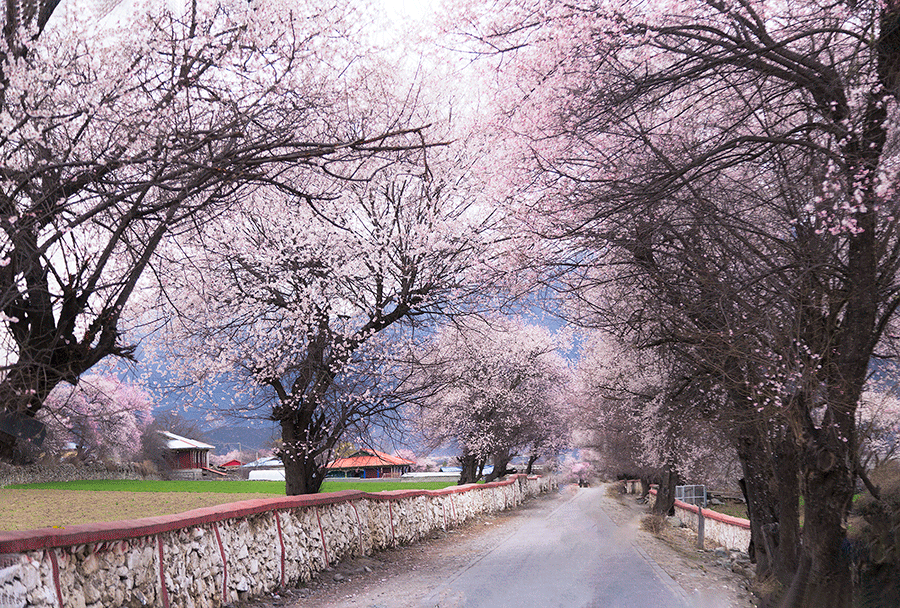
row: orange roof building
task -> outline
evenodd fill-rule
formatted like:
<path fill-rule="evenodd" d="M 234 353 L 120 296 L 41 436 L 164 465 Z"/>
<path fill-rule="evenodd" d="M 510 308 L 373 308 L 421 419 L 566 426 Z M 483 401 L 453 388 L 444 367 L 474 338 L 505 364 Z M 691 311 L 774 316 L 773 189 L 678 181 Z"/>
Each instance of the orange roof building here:
<path fill-rule="evenodd" d="M 358 451 L 348 457 L 335 460 L 326 467 L 328 471 L 327 476 L 332 477 L 387 478 L 394 478 L 399 477 L 404 473 L 409 472 L 414 462 L 374 450 L 367 449 Z"/>

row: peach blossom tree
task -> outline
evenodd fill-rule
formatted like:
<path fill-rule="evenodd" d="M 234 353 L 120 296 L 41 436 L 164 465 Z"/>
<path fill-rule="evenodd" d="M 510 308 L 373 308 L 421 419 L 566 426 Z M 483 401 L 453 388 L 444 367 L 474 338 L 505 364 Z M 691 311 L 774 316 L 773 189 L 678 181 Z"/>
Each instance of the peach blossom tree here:
<path fill-rule="evenodd" d="M 872 359 L 895 340 L 887 330 L 898 306 L 897 164 L 898 84 L 897 3 L 876 1 L 839 3 L 746 1 L 542 3 L 525 1 L 462 13 L 504 95 L 495 128 L 512 140 L 503 153 L 520 158 L 515 174 L 535 185 L 533 192 L 510 195 L 521 221 L 515 228 L 536 259 L 551 260 L 547 282 L 583 305 L 581 320 L 633 330 L 642 345 L 665 344 L 727 396 L 720 416 L 729 425 L 745 471 L 759 575 L 779 580 L 783 606 L 849 606 L 852 593 L 850 570 L 842 555 L 844 521 L 861 467 L 855 415 Z M 801 544 L 797 494 L 805 496 Z"/>
<path fill-rule="evenodd" d="M 488 482 L 504 473 L 511 457 L 517 455 L 554 455 L 569 444 L 568 410 L 569 368 L 559 351 L 565 348 L 565 340 L 541 326 L 529 323 L 520 318 L 493 317 L 469 319 L 463 323 L 443 326 L 420 347 L 415 366 L 414 383 L 420 393 L 416 400 L 420 424 L 425 437 L 434 445 L 456 444 L 460 453 L 459 460 L 463 469 L 459 483 L 475 483 L 486 461 L 493 463 L 493 472 L 487 476 Z"/>
<path fill-rule="evenodd" d="M 423 134 L 409 120 L 408 107 L 394 106 L 389 116 L 365 100 L 382 98 L 379 73 L 362 60 L 358 33 L 366 19 L 364 8 L 338 2 L 326 9 L 314 2 L 255 2 L 135 3 L 100 19 L 91 10 L 71 2 L 4 2 L 0 46 L 0 293 L 0 457 L 15 459 L 17 440 L 40 433 L 33 420 L 56 385 L 73 382 L 105 357 L 133 358 L 137 339 L 125 338 L 131 306 L 144 300 L 147 286 L 160 277 L 152 268 L 161 243 L 220 216 L 262 184 L 312 200 L 322 194 L 312 176 L 338 176 L 351 180 L 364 162 L 390 162 L 400 151 L 423 148 Z M 51 18 L 55 7 L 66 17 Z"/>
<path fill-rule="evenodd" d="M 127 461 L 136 457 L 141 451 L 141 437 L 144 431 L 153 420 L 152 409 L 153 403 L 149 394 L 137 385 L 123 382 L 115 376 L 88 374 L 79 379 L 77 385 L 60 384 L 52 391 L 39 415 L 47 426 L 48 440 L 44 446 L 59 455 L 73 448 L 80 460 L 93 461 Z"/>

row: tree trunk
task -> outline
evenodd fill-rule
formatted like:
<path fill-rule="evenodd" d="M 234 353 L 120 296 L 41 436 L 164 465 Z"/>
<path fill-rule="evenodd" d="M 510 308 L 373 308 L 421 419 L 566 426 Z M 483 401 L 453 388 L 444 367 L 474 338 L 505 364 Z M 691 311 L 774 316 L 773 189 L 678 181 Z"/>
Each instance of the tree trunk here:
<path fill-rule="evenodd" d="M 43 443 L 46 433 L 43 424 L 34 417 L 51 391 L 61 380 L 59 376 L 42 367 L 22 365 L 15 365 L 0 383 L 0 421 L 0 460 L 16 464 L 23 464 L 27 448 L 22 442 L 30 442 L 39 447 Z"/>
<path fill-rule="evenodd" d="M 491 482 L 504 475 L 508 464 L 511 458 L 508 448 L 494 453 L 492 457 L 493 469 L 489 475 L 485 478 L 485 482 Z"/>
<path fill-rule="evenodd" d="M 641 490 L 641 498 L 645 500 L 650 493 L 651 485 L 651 480 L 648 474 L 643 474 L 640 476 Z"/>
<path fill-rule="evenodd" d="M 670 515 L 674 513 L 675 489 L 678 480 L 678 476 L 673 463 L 667 463 L 662 470 L 660 482 L 657 488 L 657 496 L 652 511 L 654 513 L 662 515 Z"/>
<path fill-rule="evenodd" d="M 777 499 L 771 490 L 772 473 L 770 457 L 753 428 L 744 427 L 739 431 L 735 446 L 741 463 L 743 475 L 741 486 L 744 491 L 751 531 L 751 539 L 752 555 L 756 563 L 756 574 L 758 579 L 763 580 L 774 575 L 775 552 L 778 545 L 775 536 L 778 526 Z"/>
<path fill-rule="evenodd" d="M 843 523 L 853 492 L 852 470 L 842 462 L 835 462 L 833 456 L 823 455 L 820 451 L 816 466 L 808 467 L 804 474 L 804 490 L 805 504 L 804 511 L 803 542 L 800 564 L 790 588 L 781 604 L 782 608 L 846 608 L 851 605 L 853 586 L 849 560 L 843 548 L 846 537 Z"/>
<path fill-rule="evenodd" d="M 741 462 L 744 477 L 741 481 L 751 526 L 750 555 L 756 565 L 756 573 L 759 580 L 777 581 L 778 585 L 762 600 L 767 603 L 778 601 L 784 590 L 791 584 L 799 564 L 799 457 L 794 435 L 786 425 L 769 423 L 764 425 L 750 421 L 736 427 L 735 447 Z M 735 404 L 746 403 L 746 396 L 732 396 Z"/>
<path fill-rule="evenodd" d="M 529 458 L 525 473 L 527 475 L 533 475 L 533 466 L 536 461 L 539 457 L 537 454 L 532 454 Z"/>
<path fill-rule="evenodd" d="M 318 493 L 325 476 L 324 464 L 317 463 L 315 455 L 295 447 L 304 443 L 300 441 L 300 430 L 294 420 L 289 417 L 281 420 L 283 446 L 281 452 L 281 457 L 285 470 L 286 495 L 291 496 Z"/>
<path fill-rule="evenodd" d="M 460 485 L 475 483 L 477 480 L 476 471 L 477 473 L 478 460 L 475 455 L 465 454 L 457 458 L 462 469 L 458 483 Z"/>
<path fill-rule="evenodd" d="M 305 455 L 297 454 L 294 458 L 284 452 L 282 456 L 285 467 L 286 495 L 291 496 L 318 493 L 324 480 L 325 474 L 324 467 L 319 466 L 314 460 Z"/>
<path fill-rule="evenodd" d="M 785 588 L 789 586 L 799 566 L 800 552 L 799 501 L 799 477 L 800 467 L 798 450 L 793 438 L 785 430 L 785 434 L 775 448 L 774 471 L 775 493 L 777 497 L 776 514 L 778 524 L 777 529 L 777 549 L 772 562 L 774 575 Z"/>

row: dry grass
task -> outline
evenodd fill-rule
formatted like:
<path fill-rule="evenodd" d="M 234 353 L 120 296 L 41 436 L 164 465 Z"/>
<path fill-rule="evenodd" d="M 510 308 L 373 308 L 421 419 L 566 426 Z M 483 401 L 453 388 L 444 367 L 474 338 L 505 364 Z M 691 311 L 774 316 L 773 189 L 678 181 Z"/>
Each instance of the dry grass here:
<path fill-rule="evenodd" d="M 607 496 L 614 498 L 618 498 L 624 494 L 625 494 L 623 482 L 612 482 L 606 484 L 605 492 Z"/>
<path fill-rule="evenodd" d="M 641 520 L 641 528 L 655 535 L 661 535 L 668 525 L 665 516 L 656 514 L 645 515 Z"/>
<path fill-rule="evenodd" d="M 0 531 L 27 530 L 48 527 L 65 527 L 77 524 L 120 520 L 179 513 L 198 508 L 270 496 L 265 494 L 149 492 L 48 490 L 5 489 L 0 489 Z"/>

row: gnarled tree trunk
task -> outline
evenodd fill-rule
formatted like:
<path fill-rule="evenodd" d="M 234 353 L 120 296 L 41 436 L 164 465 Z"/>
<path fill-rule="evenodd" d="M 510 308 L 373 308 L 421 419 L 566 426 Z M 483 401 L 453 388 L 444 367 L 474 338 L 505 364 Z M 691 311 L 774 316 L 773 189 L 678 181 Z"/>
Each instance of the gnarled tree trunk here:
<path fill-rule="evenodd" d="M 495 480 L 504 475 L 505 473 L 511 457 L 510 453 L 508 449 L 501 449 L 494 453 L 492 457 L 493 468 L 490 474 L 486 475 L 485 482 L 490 482 Z"/>
<path fill-rule="evenodd" d="M 282 439 L 283 443 L 280 455 L 285 469 L 286 495 L 291 496 L 318 493 L 325 476 L 325 463 L 317 462 L 315 453 L 308 450 L 298 449 L 294 446 L 301 444 L 306 430 L 297 420 L 290 418 L 281 419 Z"/>
<path fill-rule="evenodd" d="M 462 469 L 458 483 L 458 485 L 462 485 L 477 482 L 477 475 L 478 459 L 475 455 L 469 454 L 465 454 L 457 458 Z"/>
<path fill-rule="evenodd" d="M 657 488 L 657 493 L 652 512 L 656 514 L 664 515 L 668 516 L 674 513 L 675 491 L 675 486 L 678 485 L 678 475 L 675 469 L 674 463 L 666 463 L 661 470 L 660 482 Z"/>

